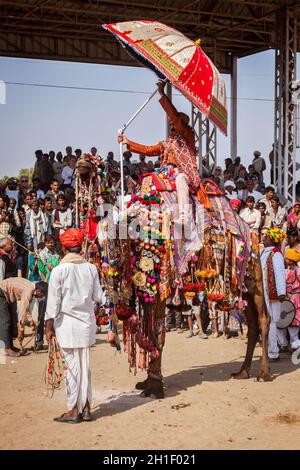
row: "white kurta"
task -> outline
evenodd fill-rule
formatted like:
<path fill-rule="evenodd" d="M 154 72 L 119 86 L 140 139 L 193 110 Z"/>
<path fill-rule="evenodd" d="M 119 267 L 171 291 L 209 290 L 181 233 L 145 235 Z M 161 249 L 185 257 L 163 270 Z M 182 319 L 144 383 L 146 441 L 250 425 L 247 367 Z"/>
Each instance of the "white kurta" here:
<path fill-rule="evenodd" d="M 261 253 L 261 262 L 263 277 L 264 296 L 267 309 L 271 318 L 269 337 L 269 358 L 277 358 L 279 355 L 279 349 L 277 341 L 277 329 L 276 322 L 280 319 L 281 303 L 278 301 L 269 300 L 267 273 L 267 260 L 269 256 L 274 249 L 274 247 L 265 247 Z M 278 296 L 286 295 L 286 286 L 285 267 L 283 255 L 280 252 L 276 252 L 273 257 L 273 266 L 274 270 L 276 287 Z"/>
<path fill-rule="evenodd" d="M 250 228 L 258 230 L 260 226 L 261 220 L 261 213 L 256 209 L 251 209 L 247 207 L 240 212 L 240 216 L 250 227 Z"/>
<path fill-rule="evenodd" d="M 49 290 L 45 320 L 54 319 L 54 327 L 57 338 L 60 345 L 62 354 L 67 366 L 66 380 L 67 402 L 68 410 L 72 410 L 76 406 L 79 414 L 83 411 L 87 402 L 91 404 L 92 397 L 91 374 L 89 362 L 89 347 L 95 343 L 96 329 L 96 322 L 94 312 L 94 302 L 102 303 L 104 295 L 100 285 L 97 268 L 88 262 L 84 262 L 79 255 L 68 254 L 62 261 L 60 265 L 53 269 L 49 285 Z M 73 262 L 66 262 L 72 258 Z"/>
<path fill-rule="evenodd" d="M 87 348 L 95 343 L 96 323 L 94 312 L 94 302 L 102 303 L 103 292 L 99 282 L 99 278 L 97 268 L 88 262 L 84 262 L 80 264 L 66 263 L 61 264 L 53 269 L 50 280 L 45 320 L 54 319 L 54 327 L 59 344 L 63 348 Z"/>

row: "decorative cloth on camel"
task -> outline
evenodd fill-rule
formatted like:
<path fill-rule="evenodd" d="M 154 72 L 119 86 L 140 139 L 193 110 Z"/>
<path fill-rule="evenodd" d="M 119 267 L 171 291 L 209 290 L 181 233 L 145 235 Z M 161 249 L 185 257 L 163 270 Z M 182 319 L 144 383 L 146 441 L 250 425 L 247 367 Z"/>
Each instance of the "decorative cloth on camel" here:
<path fill-rule="evenodd" d="M 178 170 L 171 165 L 164 165 L 157 170 L 156 169 L 154 173 L 151 173 L 152 182 L 155 187 L 156 190 L 160 192 L 163 191 L 176 191 L 176 177 L 178 173 Z"/>
<path fill-rule="evenodd" d="M 225 194 L 223 190 L 212 180 L 208 178 L 202 181 L 204 189 L 209 197 L 224 196 L 225 196 Z"/>
<path fill-rule="evenodd" d="M 188 262 L 193 254 L 201 249 L 203 245 L 203 236 L 202 225 L 198 223 L 203 217 L 203 206 L 198 201 L 196 197 L 191 197 L 191 205 L 194 201 L 196 218 L 191 221 L 191 226 L 189 232 L 190 237 L 186 238 L 186 233 L 179 229 L 180 233 L 174 237 L 174 261 L 177 275 L 181 275 L 186 271 Z M 162 192 L 161 197 L 167 207 L 172 215 L 174 221 L 177 215 L 173 208 L 176 207 L 177 201 L 176 191 L 172 193 L 168 192 Z M 202 238 L 201 235 L 201 230 L 202 232 Z"/>
<path fill-rule="evenodd" d="M 176 208 L 177 199 L 175 191 L 158 191 L 150 174 L 144 178 L 136 194 L 132 195 L 127 210 L 129 235 L 136 234 L 131 240 L 118 244 L 110 234 L 100 240 L 100 244 L 105 246 L 102 267 L 112 307 L 112 316 L 123 320 L 125 346 L 128 353 L 129 367 L 135 371 L 137 367 L 136 357 L 137 353 L 136 344 L 140 349 L 140 359 L 138 364 L 139 368 L 148 368 L 153 373 L 160 374 L 160 339 L 162 334 L 163 317 L 157 317 L 157 307 L 162 308 L 162 303 L 171 296 L 174 302 L 179 302 L 183 291 L 185 299 L 190 299 L 203 290 L 214 312 L 218 308 L 231 309 L 239 299 L 241 292 L 251 251 L 249 228 L 233 211 L 227 198 L 220 196 L 210 196 L 212 210 L 205 210 L 195 195 L 190 197 L 193 207 L 193 229 L 190 238 L 177 238 L 172 221 L 176 216 Z M 214 194 L 217 190 L 211 185 L 211 190 Z M 154 173 L 158 176 L 166 169 Z"/>

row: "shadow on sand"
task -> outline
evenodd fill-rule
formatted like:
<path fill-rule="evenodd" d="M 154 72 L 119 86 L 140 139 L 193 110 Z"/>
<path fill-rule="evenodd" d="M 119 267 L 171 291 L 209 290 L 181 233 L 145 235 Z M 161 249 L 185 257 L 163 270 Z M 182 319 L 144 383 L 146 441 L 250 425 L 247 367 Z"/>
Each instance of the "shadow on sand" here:
<path fill-rule="evenodd" d="M 200 366 L 191 368 L 165 377 L 166 391 L 165 400 L 169 398 L 179 396 L 184 391 L 192 387 L 201 385 L 203 381 L 214 382 L 227 381 L 231 380 L 231 373 L 239 371 L 243 361 L 234 360 L 230 362 Z M 150 402 L 154 400 L 150 398 L 141 398 L 138 393 L 125 394 L 115 397 L 112 396 L 110 402 L 101 404 L 95 407 L 93 411 L 93 419 L 95 420 L 106 416 L 110 416 L 121 413 Z M 293 372 L 298 368 L 291 362 L 291 356 L 287 354 L 282 354 L 280 362 L 271 364 L 271 370 L 272 378 L 275 379 L 280 376 Z M 252 380 L 258 375 L 260 363 L 260 358 L 255 357 L 252 364 L 251 375 L 250 380 Z M 261 383 L 257 383 L 258 387 L 264 385 Z"/>

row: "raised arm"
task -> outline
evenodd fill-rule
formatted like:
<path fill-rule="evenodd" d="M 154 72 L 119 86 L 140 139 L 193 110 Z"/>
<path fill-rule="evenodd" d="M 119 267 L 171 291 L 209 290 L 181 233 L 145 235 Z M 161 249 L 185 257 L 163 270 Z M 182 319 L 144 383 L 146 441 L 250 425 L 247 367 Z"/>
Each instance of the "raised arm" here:
<path fill-rule="evenodd" d="M 152 156 L 160 156 L 162 152 L 162 149 L 161 144 L 157 144 L 153 146 L 148 146 L 144 145 L 128 140 L 126 136 L 124 135 L 119 135 L 118 138 L 118 142 L 127 145 L 127 149 L 132 152 L 144 155 L 151 157 Z"/>
<path fill-rule="evenodd" d="M 194 147 L 195 143 L 194 132 L 188 124 L 184 122 L 176 108 L 165 94 L 164 90 L 165 84 L 162 80 L 157 85 L 159 93 L 161 97 L 160 99 L 160 103 L 167 115 L 171 123 L 175 128 L 178 133 L 183 137 L 184 137 L 189 145 Z"/>

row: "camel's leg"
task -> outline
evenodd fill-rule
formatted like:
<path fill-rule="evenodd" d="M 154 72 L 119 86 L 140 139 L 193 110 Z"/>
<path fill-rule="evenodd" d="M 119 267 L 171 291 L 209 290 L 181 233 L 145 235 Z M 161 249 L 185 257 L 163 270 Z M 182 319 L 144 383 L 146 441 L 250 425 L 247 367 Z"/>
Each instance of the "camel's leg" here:
<path fill-rule="evenodd" d="M 148 370 L 148 376 L 146 380 L 142 383 L 138 384 L 137 384 L 136 388 L 140 388 L 143 383 L 143 391 L 141 394 L 141 397 L 149 397 L 161 399 L 164 398 L 163 380 L 161 371 L 162 357 L 163 348 L 165 343 L 165 318 L 166 302 L 158 299 L 155 306 L 155 336 L 153 339 L 156 346 L 159 352 L 159 356 L 151 359 L 149 363 Z"/>
<path fill-rule="evenodd" d="M 232 376 L 235 378 L 245 378 L 249 377 L 249 372 L 257 339 L 260 331 L 262 338 L 262 357 L 260 369 L 258 376 L 258 380 L 270 381 L 271 380 L 269 368 L 268 351 L 269 316 L 266 309 L 264 297 L 262 271 L 259 257 L 257 257 L 252 267 L 253 268 L 247 281 L 248 292 L 245 296 L 245 298 L 248 302 L 247 314 L 248 332 L 248 340 L 246 356 L 240 372 Z"/>
<path fill-rule="evenodd" d="M 232 377 L 236 379 L 245 379 L 249 378 L 249 373 L 252 361 L 254 351 L 258 337 L 259 332 L 258 329 L 258 317 L 256 308 L 253 296 L 248 294 L 244 296 L 246 301 L 247 299 L 248 305 L 246 315 L 248 327 L 248 336 L 247 349 L 245 359 L 243 364 L 239 373 L 232 374 Z"/>
<path fill-rule="evenodd" d="M 259 312 L 259 329 L 261 334 L 262 340 L 262 355 L 260 369 L 257 379 L 258 380 L 262 379 L 264 381 L 271 381 L 269 362 L 268 353 L 268 341 L 269 327 L 270 321 L 265 312 L 264 315 Z"/>
<path fill-rule="evenodd" d="M 260 263 L 256 263 L 255 270 L 256 284 L 256 288 L 254 294 L 254 302 L 256 306 L 258 316 L 259 330 L 261 335 L 262 343 L 262 355 L 260 369 L 257 379 L 260 380 L 269 381 L 271 380 L 269 363 L 268 354 L 268 339 L 270 320 L 266 307 L 264 298 L 263 285 L 262 272 Z"/>

